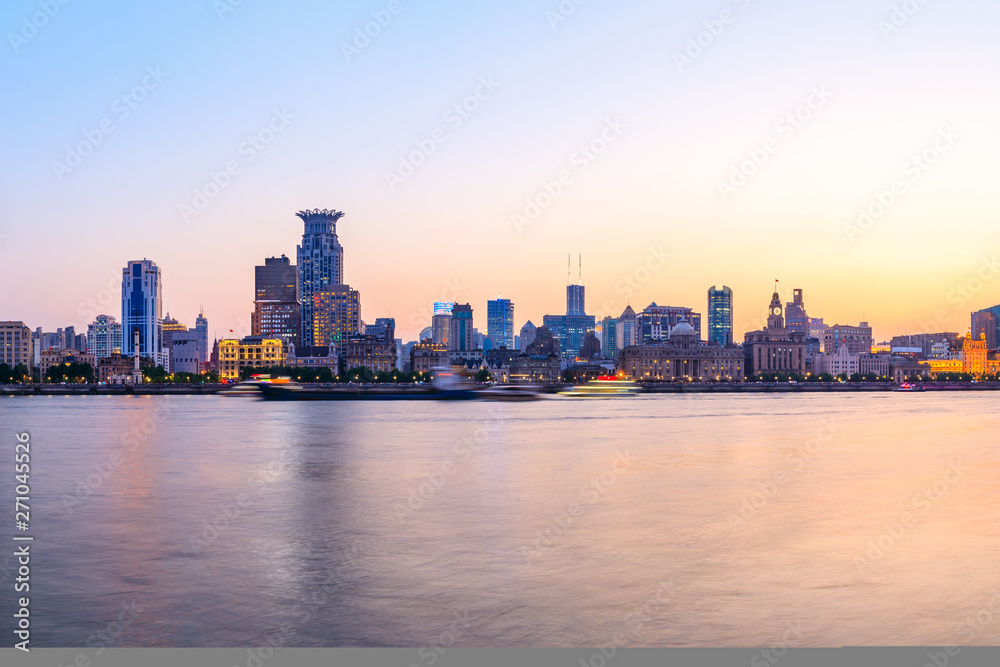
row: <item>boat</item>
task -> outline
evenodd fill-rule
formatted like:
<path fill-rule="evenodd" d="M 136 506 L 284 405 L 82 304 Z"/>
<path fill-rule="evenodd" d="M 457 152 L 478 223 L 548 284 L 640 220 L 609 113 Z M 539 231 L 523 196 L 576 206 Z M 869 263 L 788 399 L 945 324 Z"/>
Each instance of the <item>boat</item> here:
<path fill-rule="evenodd" d="M 448 368 L 434 368 L 432 372 L 432 381 L 430 385 L 422 384 L 415 385 L 409 384 L 366 385 L 344 384 L 307 387 L 294 382 L 279 383 L 263 382 L 257 385 L 264 399 L 273 400 L 421 400 L 470 400 L 479 398 L 479 393 L 471 382 L 459 371 Z"/>
<path fill-rule="evenodd" d="M 926 390 L 925 386 L 908 383 L 904 383 L 895 388 L 891 391 L 900 392 L 925 392 Z"/>
<path fill-rule="evenodd" d="M 615 376 L 601 376 L 582 385 L 577 385 L 567 390 L 560 391 L 559 395 L 571 397 L 631 397 L 641 393 L 641 388 L 636 382 L 629 380 L 622 380 Z"/>
<path fill-rule="evenodd" d="M 283 377 L 273 378 L 269 375 L 261 374 L 256 374 L 249 379 L 241 382 L 229 388 L 220 391 L 219 395 L 234 397 L 257 397 L 261 395 L 261 388 L 266 385 L 288 385 L 292 383 L 291 377 Z"/>
<path fill-rule="evenodd" d="M 485 400 L 506 401 L 531 401 L 540 399 L 540 387 L 533 385 L 529 385 L 508 384 L 506 385 L 496 385 L 483 389 L 477 391 L 477 397 Z"/>

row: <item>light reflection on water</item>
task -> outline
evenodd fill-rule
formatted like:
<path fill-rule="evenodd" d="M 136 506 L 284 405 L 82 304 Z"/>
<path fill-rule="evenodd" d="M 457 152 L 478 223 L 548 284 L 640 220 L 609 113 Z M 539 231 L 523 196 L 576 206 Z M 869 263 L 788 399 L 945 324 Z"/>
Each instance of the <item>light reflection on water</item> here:
<path fill-rule="evenodd" d="M 1000 644 L 1000 597 L 990 623 L 964 624 L 1000 591 L 1000 475 L 996 399 L 991 392 L 957 394 L 644 396 L 627 400 L 549 400 L 532 403 L 275 403 L 217 397 L 31 397 L 0 400 L 0 420 L 11 450 L 14 432 L 29 430 L 32 438 L 33 640 L 44 646 L 81 646 L 119 617 L 123 603 L 134 602 L 140 613 L 113 643 L 137 646 L 251 646 L 281 632 L 286 645 L 606 645 L 626 630 L 628 645 L 763 645 L 777 642 L 791 622 L 801 624 L 803 645 Z M 669 599 L 625 620 L 672 581 Z M 14 496 L 9 474 L 0 477 L 2 498 Z M 13 594 L 3 585 L 4 609 Z"/>

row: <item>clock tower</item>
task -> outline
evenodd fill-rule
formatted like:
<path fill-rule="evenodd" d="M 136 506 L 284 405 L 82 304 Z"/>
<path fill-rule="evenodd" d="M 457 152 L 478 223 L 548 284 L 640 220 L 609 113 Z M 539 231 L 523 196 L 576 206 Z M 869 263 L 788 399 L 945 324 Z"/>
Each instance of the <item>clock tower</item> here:
<path fill-rule="evenodd" d="M 774 292 L 770 305 L 769 310 L 767 325 L 769 329 L 784 329 L 784 321 L 782 304 L 778 293 Z"/>

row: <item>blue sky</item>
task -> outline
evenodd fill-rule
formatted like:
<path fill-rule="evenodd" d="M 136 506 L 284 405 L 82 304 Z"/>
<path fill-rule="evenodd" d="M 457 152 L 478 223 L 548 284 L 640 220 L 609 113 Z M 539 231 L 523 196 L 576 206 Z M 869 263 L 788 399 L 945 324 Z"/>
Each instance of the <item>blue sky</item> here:
<path fill-rule="evenodd" d="M 6 43 L 0 50 L 5 135 L 0 197 L 0 319 L 23 319 L 30 327 L 84 326 L 126 260 L 149 257 L 163 268 L 166 307 L 191 326 L 201 305 L 218 333 L 249 328 L 254 264 L 281 252 L 293 256 L 302 231 L 295 210 L 332 207 L 348 213 L 339 226 L 348 282 L 361 291 L 364 320 L 394 314 L 405 338 L 415 337 L 433 300 L 470 301 L 484 329 L 486 300 L 500 294 L 515 301 L 517 325 L 563 309 L 566 253 L 583 254 L 589 311 L 601 315 L 654 301 L 703 309 L 707 287 L 722 282 L 735 290 L 737 330 L 755 328 L 777 277 L 783 289 L 804 288 L 810 314 L 845 323 L 867 317 L 880 337 L 913 330 L 944 309 L 942 328 L 965 332 L 970 310 L 1000 302 L 1000 280 L 972 282 L 997 245 L 997 174 L 1000 53 L 991 32 L 1000 11 L 995 1 L 914 2 L 888 33 L 896 2 L 728 1 L 696 3 L 588 0 L 554 23 L 559 2 L 423 3 L 419 2 L 291 3 L 184 1 L 154 5 L 9 2 L 0 13 Z M 777 148 L 729 198 L 719 190 L 746 159 L 769 144 Z M 858 235 L 857 208 L 869 208 L 896 180 L 902 188 L 884 214 Z M 955 138 L 915 180 L 905 170 L 912 156 L 930 150 L 942 130 Z M 818 86 L 830 93 L 789 136 L 778 129 L 782 118 L 808 102 Z M 563 189 L 527 226 L 514 223 L 558 176 L 568 173 Z M 386 179 L 420 144 L 435 148 L 410 175 L 390 188 Z M 345 58 L 344 46 L 379 15 L 385 24 L 367 44 Z M 97 143 L 76 167 L 64 170 L 69 147 Z M 676 59 L 699 35 L 705 47 L 680 69 Z M 476 94 L 481 94 L 458 124 L 448 110 Z M 183 213 L 207 187 L 215 195 L 198 214 Z M 654 251 L 671 257 L 648 275 L 641 271 Z M 593 141 L 605 150 L 590 159 L 579 150 Z M 271 141 L 248 151 L 252 135 Z M 118 315 L 117 299 L 103 310 Z"/>

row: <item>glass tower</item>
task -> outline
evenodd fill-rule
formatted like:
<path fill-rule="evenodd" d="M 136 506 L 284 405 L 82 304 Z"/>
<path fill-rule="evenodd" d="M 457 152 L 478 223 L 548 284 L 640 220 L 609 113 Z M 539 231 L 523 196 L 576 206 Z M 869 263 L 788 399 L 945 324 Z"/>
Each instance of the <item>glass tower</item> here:
<path fill-rule="evenodd" d="M 345 215 L 341 211 L 316 209 L 299 211 L 296 215 L 302 219 L 305 227 L 301 245 L 297 246 L 298 296 L 301 306 L 301 344 L 307 346 L 327 344 L 327 341 L 315 341 L 314 296 L 334 286 L 343 285 L 343 249 L 339 242 L 336 231 L 336 222 Z"/>
<path fill-rule="evenodd" d="M 733 343 L 733 293 L 729 287 L 723 286 L 720 290 L 714 286 L 708 290 L 708 315 L 709 319 L 708 332 L 708 340 L 725 346 Z"/>

